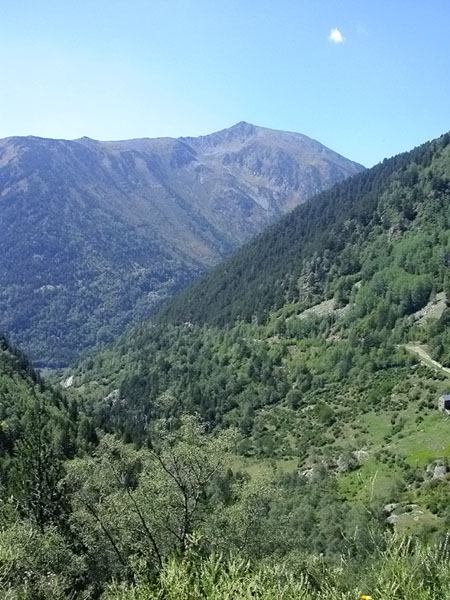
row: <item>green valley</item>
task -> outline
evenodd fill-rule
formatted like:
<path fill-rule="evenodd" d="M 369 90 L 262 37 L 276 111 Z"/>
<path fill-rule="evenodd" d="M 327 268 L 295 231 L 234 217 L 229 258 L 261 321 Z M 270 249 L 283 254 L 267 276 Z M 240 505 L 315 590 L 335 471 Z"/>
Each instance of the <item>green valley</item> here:
<path fill-rule="evenodd" d="M 450 82 L 449 1 L 419 2 L 249 2 L 97 0 L 93 2 L 7 1 L 0 6 L 0 600 L 450 600 Z"/>
<path fill-rule="evenodd" d="M 347 180 L 296 209 L 162 307 L 151 320 L 136 325 L 107 348 L 58 375 L 62 386 L 43 382 L 24 359 L 4 341 L 5 357 L 16 356 L 12 379 L 25 381 L 24 405 L 7 400 L 3 431 L 8 432 L 0 467 L 7 476 L 1 491 L 0 578 L 13 600 L 62 599 L 142 600 L 146 598 L 287 598 L 346 600 L 366 594 L 380 600 L 445 597 L 448 584 L 448 487 L 450 476 L 450 421 L 446 411 L 438 411 L 438 398 L 449 391 L 448 373 L 434 364 L 449 365 L 447 339 L 450 239 L 450 134 L 446 135 Z M 44 562 L 32 549 L 37 543 L 47 548 Z M 24 477 L 24 464 L 35 477 Z"/>
<path fill-rule="evenodd" d="M 238 463 L 252 470 L 259 464 L 312 475 L 319 468 L 337 477 L 340 492 L 347 501 L 376 500 L 407 506 L 419 503 L 424 516 L 416 519 L 416 529 L 439 530 L 447 518 L 446 504 L 436 499 L 444 492 L 449 450 L 447 417 L 436 409 L 438 397 L 450 388 L 446 373 L 420 364 L 407 347 L 410 340 L 427 342 L 434 357 L 445 362 L 445 332 L 449 309 L 444 306 L 427 320 L 419 317 L 436 296 L 443 297 L 448 291 L 450 136 L 446 136 L 390 160 L 343 183 L 296 210 L 163 307 L 152 322 L 134 328 L 107 351 L 80 365 L 74 373 L 73 394 L 91 398 L 96 421 L 101 428 L 120 433 L 125 440 L 144 443 L 152 436 L 152 424 L 162 418 L 174 422 L 184 413 L 199 414 L 213 431 L 235 426 L 241 433 Z"/>

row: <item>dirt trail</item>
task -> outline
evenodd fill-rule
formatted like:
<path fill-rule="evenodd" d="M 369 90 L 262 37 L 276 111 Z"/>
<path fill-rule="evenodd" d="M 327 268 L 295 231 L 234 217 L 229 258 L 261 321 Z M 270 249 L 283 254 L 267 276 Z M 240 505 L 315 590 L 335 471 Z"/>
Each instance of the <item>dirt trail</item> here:
<path fill-rule="evenodd" d="M 405 349 L 414 354 L 418 357 L 420 361 L 428 366 L 449 376 L 450 376 L 450 368 L 445 367 L 431 357 L 426 349 L 423 345 L 416 343 L 412 342 L 404 345 Z"/>

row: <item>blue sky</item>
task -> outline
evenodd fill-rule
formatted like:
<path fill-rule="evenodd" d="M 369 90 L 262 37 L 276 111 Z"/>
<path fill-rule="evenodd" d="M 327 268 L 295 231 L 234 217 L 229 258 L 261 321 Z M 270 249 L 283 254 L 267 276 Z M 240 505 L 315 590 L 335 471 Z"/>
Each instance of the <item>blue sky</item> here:
<path fill-rule="evenodd" d="M 242 120 L 259 125 L 304 133 L 341 153 L 368 166 L 401 151 L 409 149 L 450 129 L 450 0 L 438 0 L 216 0 L 1 0 L 0 23 L 0 137 L 19 135 L 72 138 L 87 136 L 99 139 L 124 139 L 129 137 L 199 135 L 222 129 Z"/>

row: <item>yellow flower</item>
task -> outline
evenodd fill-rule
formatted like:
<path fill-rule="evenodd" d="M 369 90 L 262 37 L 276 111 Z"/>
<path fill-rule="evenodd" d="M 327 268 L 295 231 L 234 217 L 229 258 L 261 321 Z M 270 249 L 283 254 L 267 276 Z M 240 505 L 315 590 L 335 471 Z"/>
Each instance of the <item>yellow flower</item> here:
<path fill-rule="evenodd" d="M 360 598 L 360 600 L 372 600 L 372 597 L 371 596 L 363 595 Z"/>

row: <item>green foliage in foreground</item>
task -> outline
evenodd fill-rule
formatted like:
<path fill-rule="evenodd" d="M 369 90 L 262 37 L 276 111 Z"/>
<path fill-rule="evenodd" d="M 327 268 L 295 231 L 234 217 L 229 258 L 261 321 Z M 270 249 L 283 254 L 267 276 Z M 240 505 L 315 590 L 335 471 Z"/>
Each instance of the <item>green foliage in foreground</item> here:
<path fill-rule="evenodd" d="M 448 552 L 445 546 L 428 548 L 423 546 L 416 546 L 407 541 L 391 540 L 389 548 L 373 557 L 372 561 L 360 569 L 344 561 L 338 566 L 331 566 L 321 557 L 306 557 L 283 564 L 252 566 L 250 562 L 237 558 L 228 560 L 215 556 L 202 560 L 173 560 L 166 564 L 157 582 L 142 582 L 129 586 L 113 586 L 105 596 L 105 600 L 250 600 L 256 598 L 260 600 L 355 600 L 365 594 L 377 600 L 440 600 L 447 597 L 450 581 L 450 571 L 448 567 Z"/>
<path fill-rule="evenodd" d="M 5 425 L 15 434 L 11 448 L 2 452 L 0 464 L 7 475 L 0 490 L 0 586 L 6 600 L 186 599 L 265 598 L 352 598 L 364 591 L 381 600 L 393 598 L 437 599 L 449 581 L 441 561 L 447 560 L 446 549 L 436 545 L 444 537 L 445 519 L 438 530 L 418 529 L 411 545 L 389 537 L 382 506 L 392 499 L 392 491 L 372 502 L 348 502 L 340 490 L 338 479 L 322 465 L 310 477 L 296 471 L 285 473 L 262 468 L 253 474 L 232 466 L 239 436 L 232 427 L 208 435 L 204 424 L 192 416 L 153 419 L 146 443 L 137 448 L 99 429 L 91 437 L 83 412 L 73 414 L 72 427 L 65 429 L 73 404 L 51 391 L 5 343 L 1 373 Z M 436 504 L 445 504 L 446 488 L 443 481 L 434 487 Z M 15 394 L 20 391 L 20 404 L 14 405 Z"/>

